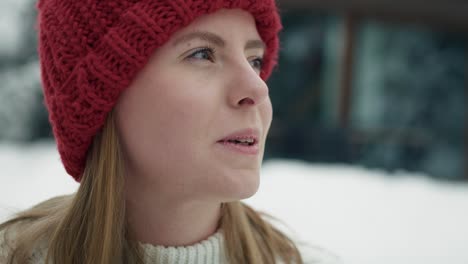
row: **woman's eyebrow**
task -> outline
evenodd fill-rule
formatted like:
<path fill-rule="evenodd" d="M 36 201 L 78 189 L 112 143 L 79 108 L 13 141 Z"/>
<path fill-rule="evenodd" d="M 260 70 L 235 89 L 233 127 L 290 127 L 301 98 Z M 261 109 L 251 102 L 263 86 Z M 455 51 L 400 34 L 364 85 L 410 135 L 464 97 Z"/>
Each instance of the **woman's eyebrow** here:
<path fill-rule="evenodd" d="M 246 50 L 251 49 L 261 49 L 265 50 L 266 48 L 266 47 L 265 43 L 261 40 L 249 40 L 246 44 L 244 49 Z"/>
<path fill-rule="evenodd" d="M 181 36 L 177 38 L 173 41 L 173 46 L 176 46 L 193 39 L 198 39 L 209 42 L 210 43 L 216 46 L 223 48 L 226 46 L 226 41 L 221 37 L 216 34 L 206 31 L 194 31 Z M 265 49 L 265 43 L 261 40 L 249 40 L 246 44 L 244 50 L 250 49 Z"/>
<path fill-rule="evenodd" d="M 201 40 L 209 42 L 214 45 L 221 47 L 225 47 L 226 43 L 221 37 L 213 33 L 205 31 L 196 31 L 185 34 L 179 37 L 173 41 L 173 45 L 176 46 L 182 43 L 187 42 L 193 39 L 201 39 Z"/>

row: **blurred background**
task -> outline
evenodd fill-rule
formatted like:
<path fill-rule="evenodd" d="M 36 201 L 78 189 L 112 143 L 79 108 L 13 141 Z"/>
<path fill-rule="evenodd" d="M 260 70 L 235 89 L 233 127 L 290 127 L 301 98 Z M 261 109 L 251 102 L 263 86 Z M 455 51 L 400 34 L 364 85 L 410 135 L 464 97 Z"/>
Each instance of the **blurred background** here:
<path fill-rule="evenodd" d="M 394 171 L 400 169 L 423 172 L 442 180 L 468 180 L 467 162 L 468 154 L 467 136 L 468 64 L 468 1 L 392 1 L 376 0 L 344 1 L 282 1 L 285 31 L 282 36 L 282 49 L 280 66 L 270 83 L 272 100 L 275 108 L 275 120 L 268 151 L 268 156 L 296 158 L 314 162 L 349 163 Z"/>
<path fill-rule="evenodd" d="M 468 2 L 460 0 L 429 1 L 415 0 L 358 0 L 338 1 L 284 0 L 279 2 L 284 28 L 281 37 L 280 62 L 268 84 L 274 109 L 274 117 L 265 154 L 265 186 L 270 186 L 269 190 L 261 189 L 258 196 L 247 201 L 258 207 L 272 212 L 292 225 L 297 234 L 303 228 L 309 230 L 301 237 L 330 249 L 348 263 L 468 263 L 468 111 Z M 0 5 L 0 166 L 6 170 L 0 176 L 0 216 L 39 202 L 39 198 L 77 188 L 70 178 L 61 177 L 63 186 L 55 185 L 46 192 L 31 189 L 27 199 L 23 194 L 30 175 L 39 171 L 57 175 L 65 174 L 56 153 L 41 90 L 35 27 L 35 0 L 1 0 Z M 298 187 L 284 196 L 277 196 L 287 184 Z M 41 179 L 51 180 L 56 176 L 40 174 Z"/>

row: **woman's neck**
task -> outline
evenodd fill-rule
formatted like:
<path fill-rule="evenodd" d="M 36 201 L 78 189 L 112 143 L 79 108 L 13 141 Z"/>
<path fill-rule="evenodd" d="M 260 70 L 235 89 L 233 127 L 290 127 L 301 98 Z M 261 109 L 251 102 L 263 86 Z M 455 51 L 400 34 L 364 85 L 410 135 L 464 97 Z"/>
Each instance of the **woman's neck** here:
<path fill-rule="evenodd" d="M 206 239 L 217 231 L 221 215 L 221 203 L 213 203 L 193 201 L 174 201 L 162 202 L 156 197 L 150 198 L 143 195 L 136 197 L 132 195 L 132 199 L 127 199 L 126 208 L 128 221 L 134 237 L 139 242 L 153 245 L 172 246 L 184 246 L 191 245 Z"/>

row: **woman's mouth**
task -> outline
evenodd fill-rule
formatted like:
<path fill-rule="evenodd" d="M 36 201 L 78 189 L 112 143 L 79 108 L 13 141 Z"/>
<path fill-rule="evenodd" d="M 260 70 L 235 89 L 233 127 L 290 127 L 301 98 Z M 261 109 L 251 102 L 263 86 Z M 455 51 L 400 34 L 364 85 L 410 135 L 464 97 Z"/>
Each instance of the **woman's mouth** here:
<path fill-rule="evenodd" d="M 228 150 L 243 154 L 252 155 L 257 155 L 259 152 L 259 143 L 258 136 L 259 134 L 257 130 L 253 129 L 245 129 L 247 130 L 240 131 L 232 134 L 223 139 L 216 142 L 220 144 Z"/>
<path fill-rule="evenodd" d="M 257 143 L 257 140 L 254 138 L 241 138 L 237 139 L 230 139 L 222 141 L 220 142 L 225 143 L 229 143 L 242 145 L 247 146 L 251 146 Z"/>

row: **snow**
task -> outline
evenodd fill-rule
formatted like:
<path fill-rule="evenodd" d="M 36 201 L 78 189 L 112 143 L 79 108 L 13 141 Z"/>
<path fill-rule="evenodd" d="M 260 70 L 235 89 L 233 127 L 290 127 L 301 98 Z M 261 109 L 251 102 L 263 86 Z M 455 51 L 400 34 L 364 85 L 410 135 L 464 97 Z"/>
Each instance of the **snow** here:
<path fill-rule="evenodd" d="M 426 176 L 401 172 L 390 174 L 377 170 L 370 170 L 354 166 L 344 165 L 334 166 L 283 160 L 269 160 L 264 163 L 261 185 L 257 194 L 244 201 L 257 209 L 268 212 L 285 223 L 279 227 L 290 232 L 300 239 L 327 249 L 340 257 L 345 264 L 464 264 L 468 263 L 468 184 L 458 183 L 445 183 L 432 180 Z M 5 220 L 8 215 L 56 195 L 70 193 L 76 190 L 78 186 L 65 172 L 53 143 L 45 141 L 29 145 L 0 144 L 0 164 L 4 171 L 0 175 L 0 220 Z"/>
<path fill-rule="evenodd" d="M 305 240 L 321 246 L 341 256 L 345 263 L 405 263 L 409 264 L 428 263 L 468 263 L 468 228 L 466 224 L 468 220 L 468 184 L 451 184 L 436 182 L 424 176 L 400 172 L 392 175 L 379 171 L 350 166 L 311 165 L 306 163 L 279 160 L 265 163 L 260 190 L 255 196 L 249 199 L 259 209 L 263 209 L 279 217 Z"/>

